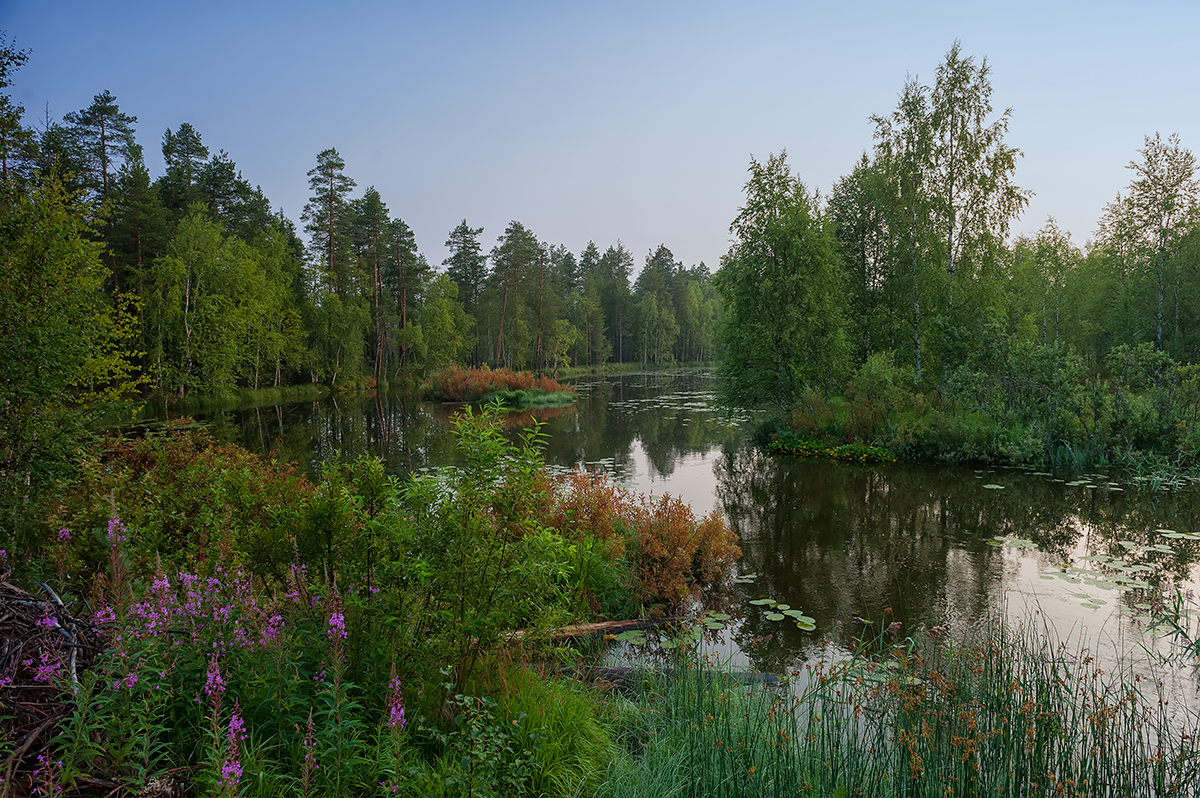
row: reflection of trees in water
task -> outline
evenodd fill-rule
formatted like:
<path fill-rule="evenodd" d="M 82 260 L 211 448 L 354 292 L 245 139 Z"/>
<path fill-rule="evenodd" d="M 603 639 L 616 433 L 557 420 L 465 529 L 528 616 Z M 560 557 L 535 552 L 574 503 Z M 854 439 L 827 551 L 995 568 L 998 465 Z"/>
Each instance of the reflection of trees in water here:
<path fill-rule="evenodd" d="M 848 636 L 871 635 L 895 619 L 904 622 L 903 634 L 915 633 L 914 625 L 932 626 L 945 622 L 947 615 L 975 616 L 982 610 L 1002 559 L 982 542 L 970 548 L 948 530 L 970 530 L 977 522 L 970 510 L 961 513 L 936 483 L 930 484 L 902 468 L 874 470 L 839 466 L 829 463 L 780 460 L 749 447 L 728 449 L 718 467 L 718 496 L 734 530 L 742 537 L 743 570 L 760 574 L 748 592 L 790 604 L 817 619 L 819 634 L 829 634 L 840 624 Z M 789 624 L 766 622 L 761 612 L 751 611 L 741 631 L 743 646 L 756 636 L 774 634 L 772 643 L 756 648 L 760 668 L 778 669 L 814 638 Z M 870 628 L 856 618 L 874 620 Z"/>
<path fill-rule="evenodd" d="M 1116 542 L 1122 538 L 1153 544 L 1157 527 L 1196 531 L 1196 494 L 1164 496 L 1072 488 L 1017 471 L 986 474 L 981 481 L 972 470 L 900 465 L 876 469 L 777 459 L 751 447 L 727 446 L 717 465 L 718 498 L 734 530 L 742 537 L 742 571 L 759 573 L 758 581 L 743 590 L 745 598 L 769 597 L 803 610 L 818 620 L 818 635 L 802 633 L 786 622 L 769 623 L 752 607 L 738 639 L 745 651 L 753 638 L 772 633 L 776 638 L 750 653 L 760 668 L 780 669 L 820 635 L 831 634 L 840 622 L 850 640 L 865 631 L 870 637 L 893 619 L 904 622 L 902 636 L 953 618 L 968 622 L 982 617 L 1003 576 L 1005 554 L 987 542 L 999 534 L 1030 538 L 1053 557 L 1062 558 L 1085 543 L 1092 551 L 1129 555 Z M 1200 544 L 1171 541 L 1182 554 L 1170 566 L 1177 575 L 1186 574 Z M 1006 485 L 1004 491 L 981 488 L 990 480 Z M 872 619 L 876 624 L 866 628 L 856 617 Z"/>

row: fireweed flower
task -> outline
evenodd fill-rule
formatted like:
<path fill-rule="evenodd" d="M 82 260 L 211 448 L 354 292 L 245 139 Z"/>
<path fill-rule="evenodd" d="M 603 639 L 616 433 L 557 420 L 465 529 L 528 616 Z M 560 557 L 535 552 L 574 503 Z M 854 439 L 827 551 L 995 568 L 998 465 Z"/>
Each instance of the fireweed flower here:
<path fill-rule="evenodd" d="M 71 535 L 69 529 L 64 527 L 59 530 L 57 537 L 60 542 L 69 542 L 71 539 Z"/>
<path fill-rule="evenodd" d="M 393 673 L 390 683 L 391 692 L 388 704 L 388 719 L 387 724 L 389 729 L 401 731 L 405 728 L 406 720 L 402 700 L 401 685 L 400 678 Z"/>
<path fill-rule="evenodd" d="M 61 662 L 55 652 L 49 651 L 43 651 L 40 656 L 40 661 L 28 659 L 24 661 L 24 665 L 34 671 L 34 681 L 41 683 L 48 683 L 61 672 Z"/>
<path fill-rule="evenodd" d="M 38 767 L 33 774 L 34 780 L 41 785 L 33 787 L 32 795 L 51 795 L 61 793 L 63 787 L 55 782 L 56 769 L 61 769 L 63 764 L 61 760 L 52 762 L 47 754 L 39 754 L 37 758 Z"/>
<path fill-rule="evenodd" d="M 222 763 L 218 786 L 223 792 L 227 790 L 229 794 L 236 795 L 244 771 L 240 762 L 240 745 L 247 737 L 243 720 L 240 715 L 238 704 L 235 700 L 235 706 L 228 725 L 226 737 L 228 745 L 227 754 Z"/>
<path fill-rule="evenodd" d="M 319 769 L 316 753 L 315 730 L 312 709 L 310 708 L 304 742 L 304 755 L 302 767 L 304 795 L 308 795 L 308 789 L 314 772 Z"/>
<path fill-rule="evenodd" d="M 329 628 L 327 631 L 327 635 L 330 640 L 342 639 L 346 639 L 347 635 L 345 628 L 344 616 L 342 612 L 335 610 L 330 616 L 328 624 Z"/>
<path fill-rule="evenodd" d="M 136 673 L 130 673 L 121 679 L 113 681 L 112 686 L 114 690 L 126 689 L 131 690 L 136 684 L 139 678 Z"/>
<path fill-rule="evenodd" d="M 223 693 L 226 687 L 226 683 L 222 676 L 219 666 L 219 664 L 216 654 L 210 658 L 209 666 L 207 670 L 206 681 L 204 688 L 206 695 L 213 699 Z"/>
<path fill-rule="evenodd" d="M 127 541 L 127 531 L 125 526 L 119 517 L 115 516 L 109 520 L 108 529 L 107 540 L 110 545 L 115 545 Z"/>

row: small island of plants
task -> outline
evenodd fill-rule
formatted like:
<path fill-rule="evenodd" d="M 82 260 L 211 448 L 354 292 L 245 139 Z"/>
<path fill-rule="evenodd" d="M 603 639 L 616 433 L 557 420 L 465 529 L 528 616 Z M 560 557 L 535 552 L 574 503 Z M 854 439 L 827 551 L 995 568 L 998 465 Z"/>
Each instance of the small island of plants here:
<path fill-rule="evenodd" d="M 452 403 L 484 403 L 498 401 L 504 406 L 521 408 L 569 405 L 575 401 L 576 395 L 575 389 L 547 376 L 518 371 L 514 372 L 505 367 L 493 369 L 485 365 L 476 369 L 453 365 L 434 373 L 420 388 L 423 398 Z"/>

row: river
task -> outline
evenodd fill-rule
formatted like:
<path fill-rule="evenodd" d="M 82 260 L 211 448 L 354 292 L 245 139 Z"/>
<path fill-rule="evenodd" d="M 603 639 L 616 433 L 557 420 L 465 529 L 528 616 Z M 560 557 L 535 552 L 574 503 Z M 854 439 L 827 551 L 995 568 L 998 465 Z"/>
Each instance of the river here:
<path fill-rule="evenodd" d="M 774 458 L 757 449 L 750 440 L 752 416 L 717 404 L 711 372 L 678 372 L 582 378 L 576 406 L 534 412 L 545 424 L 547 461 L 553 468 L 594 467 L 638 491 L 680 496 L 699 514 L 719 509 L 742 539 L 739 572 L 755 578 L 737 586 L 739 610 L 712 650 L 742 665 L 778 673 L 829 651 L 818 642 L 832 639 L 834 650 L 846 651 L 854 640 L 899 621 L 898 638 L 979 623 L 997 606 L 1011 617 L 1049 622 L 1070 645 L 1114 658 L 1144 651 L 1170 652 L 1161 634 L 1147 629 L 1161 599 L 1196 587 L 1200 576 L 1200 494 L 1195 487 L 1155 491 L 1114 474 L 1055 475 L 1024 468 L 990 469 L 905 463 L 870 467 Z M 396 474 L 453 464 L 455 452 L 449 421 L 456 409 L 391 394 L 239 410 L 200 417 L 219 437 L 290 461 L 314 476 L 331 456 L 379 455 Z M 817 620 L 815 632 L 767 620 L 764 608 L 748 603 L 764 597 L 784 602 Z M 527 414 L 510 417 L 510 429 L 529 424 Z"/>

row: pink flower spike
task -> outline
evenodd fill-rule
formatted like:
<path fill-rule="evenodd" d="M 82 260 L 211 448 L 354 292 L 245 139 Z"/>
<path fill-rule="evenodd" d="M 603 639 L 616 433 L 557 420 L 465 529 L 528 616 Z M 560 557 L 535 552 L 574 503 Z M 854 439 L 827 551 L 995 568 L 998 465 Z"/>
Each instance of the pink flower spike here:
<path fill-rule="evenodd" d="M 327 631 L 327 635 L 330 640 L 341 639 L 346 639 L 347 635 L 345 627 L 344 615 L 339 611 L 335 611 L 330 615 L 329 622 L 329 628 Z"/>
<path fill-rule="evenodd" d="M 208 666 L 204 691 L 210 698 L 223 692 L 226 687 L 226 683 L 221 674 L 217 657 L 215 654 L 210 660 L 209 666 Z"/>

